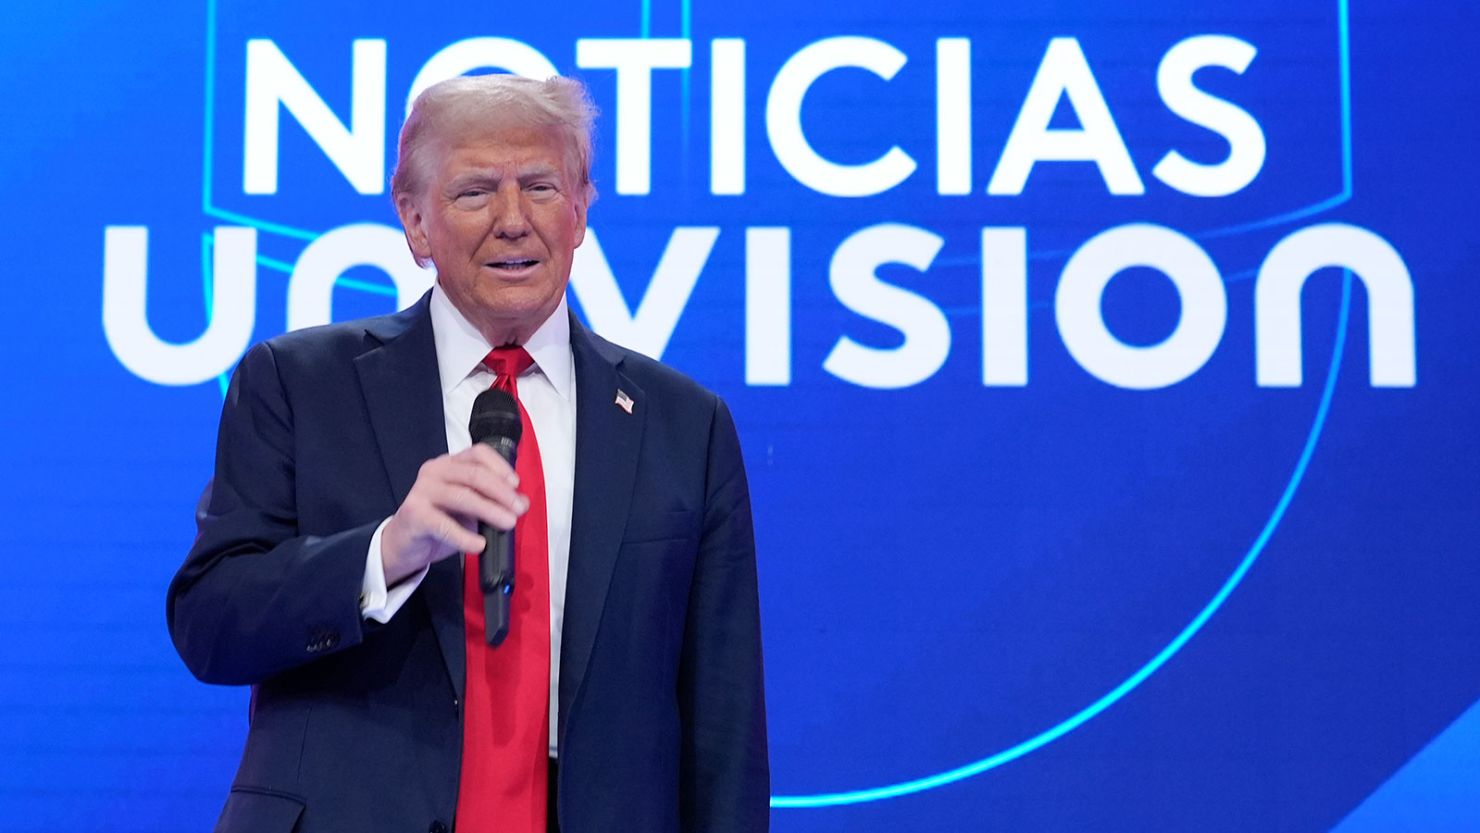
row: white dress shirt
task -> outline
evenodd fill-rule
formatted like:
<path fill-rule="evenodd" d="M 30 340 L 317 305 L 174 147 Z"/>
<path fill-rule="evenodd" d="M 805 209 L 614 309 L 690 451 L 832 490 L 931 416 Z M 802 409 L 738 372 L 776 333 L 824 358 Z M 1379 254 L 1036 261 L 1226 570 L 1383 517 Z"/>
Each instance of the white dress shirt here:
<path fill-rule="evenodd" d="M 534 361 L 534 366 L 517 380 L 519 399 L 529 416 L 538 442 L 545 483 L 549 552 L 551 652 L 549 714 L 550 725 L 549 756 L 557 755 L 559 662 L 570 541 L 576 438 L 576 389 L 566 301 L 562 298 L 560 305 L 523 345 Z M 492 347 L 452 304 L 438 283 L 433 289 L 430 310 L 442 395 L 444 426 L 449 453 L 458 453 L 472 445 L 468 425 L 474 398 L 491 386 L 496 376 L 481 364 Z M 426 574 L 426 569 L 387 589 L 379 545 L 385 525 L 383 521 L 370 542 L 361 598 L 362 616 L 380 622 L 388 622 L 416 589 Z"/>

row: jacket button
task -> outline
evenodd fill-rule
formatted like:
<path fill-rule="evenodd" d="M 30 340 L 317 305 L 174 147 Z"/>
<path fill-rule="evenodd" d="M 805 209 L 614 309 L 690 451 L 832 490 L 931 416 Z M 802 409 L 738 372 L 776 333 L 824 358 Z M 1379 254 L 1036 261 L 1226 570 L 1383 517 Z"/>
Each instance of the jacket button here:
<path fill-rule="evenodd" d="M 321 652 L 337 646 L 340 640 L 340 632 L 321 627 L 310 632 L 305 647 L 308 652 L 313 653 Z"/>
<path fill-rule="evenodd" d="M 448 833 L 448 828 L 441 820 L 434 820 L 429 826 L 428 833 Z"/>

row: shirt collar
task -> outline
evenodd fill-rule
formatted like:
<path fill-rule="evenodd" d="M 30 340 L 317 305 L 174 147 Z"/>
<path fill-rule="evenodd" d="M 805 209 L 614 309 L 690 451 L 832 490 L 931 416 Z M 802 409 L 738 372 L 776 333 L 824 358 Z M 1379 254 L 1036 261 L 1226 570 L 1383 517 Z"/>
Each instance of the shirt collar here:
<path fill-rule="evenodd" d="M 438 283 L 433 286 L 430 310 L 442 392 L 445 396 L 449 391 L 479 369 L 479 365 L 492 347 L 469 321 L 457 310 Z M 573 372 L 567 301 L 563 295 L 557 308 L 523 345 L 534 361 L 536 366 L 547 378 L 560 396 L 569 401 L 572 397 Z"/>

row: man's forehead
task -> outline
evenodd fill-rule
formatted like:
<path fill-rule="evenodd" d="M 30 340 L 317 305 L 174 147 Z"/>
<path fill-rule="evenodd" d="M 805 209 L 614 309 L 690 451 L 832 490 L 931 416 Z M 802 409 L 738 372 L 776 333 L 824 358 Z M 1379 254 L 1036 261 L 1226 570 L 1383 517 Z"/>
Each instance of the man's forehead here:
<path fill-rule="evenodd" d="M 500 172 L 510 168 L 527 169 L 551 169 L 560 173 L 568 162 L 569 149 L 560 132 L 552 128 L 533 128 L 517 127 L 466 131 L 437 143 L 444 169 L 486 168 Z"/>

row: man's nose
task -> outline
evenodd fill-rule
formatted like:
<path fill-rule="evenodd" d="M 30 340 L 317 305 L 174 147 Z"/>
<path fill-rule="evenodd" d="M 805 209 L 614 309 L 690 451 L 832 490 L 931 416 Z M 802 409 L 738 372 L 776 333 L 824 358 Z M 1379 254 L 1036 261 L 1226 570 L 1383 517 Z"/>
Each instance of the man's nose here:
<path fill-rule="evenodd" d="M 511 238 L 522 237 L 531 231 L 522 189 L 515 187 L 502 187 L 496 192 L 492 201 L 493 211 L 493 233 L 500 237 Z"/>

